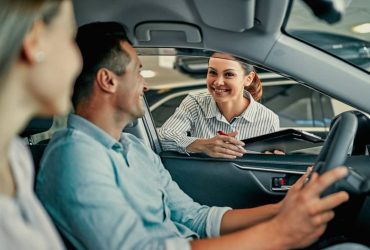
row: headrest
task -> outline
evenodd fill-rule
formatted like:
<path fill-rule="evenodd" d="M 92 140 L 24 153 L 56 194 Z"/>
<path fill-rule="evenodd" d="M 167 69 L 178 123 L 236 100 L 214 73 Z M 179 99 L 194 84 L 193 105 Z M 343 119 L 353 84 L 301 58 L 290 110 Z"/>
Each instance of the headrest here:
<path fill-rule="evenodd" d="M 21 137 L 28 137 L 32 135 L 44 132 L 50 129 L 53 123 L 53 118 L 33 118 L 29 123 L 27 126 L 20 134 Z"/>

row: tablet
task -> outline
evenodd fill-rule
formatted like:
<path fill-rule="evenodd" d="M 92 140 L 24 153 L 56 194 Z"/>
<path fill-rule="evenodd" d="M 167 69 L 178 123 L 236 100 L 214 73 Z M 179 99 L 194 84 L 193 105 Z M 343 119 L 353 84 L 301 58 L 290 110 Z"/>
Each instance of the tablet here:
<path fill-rule="evenodd" d="M 324 141 L 321 137 L 304 131 L 293 129 L 285 129 L 279 131 L 251 138 L 242 140 L 245 144 L 244 148 L 248 151 L 253 152 L 263 152 L 267 151 L 280 150 L 286 153 L 291 153 L 294 151 L 321 146 Z"/>

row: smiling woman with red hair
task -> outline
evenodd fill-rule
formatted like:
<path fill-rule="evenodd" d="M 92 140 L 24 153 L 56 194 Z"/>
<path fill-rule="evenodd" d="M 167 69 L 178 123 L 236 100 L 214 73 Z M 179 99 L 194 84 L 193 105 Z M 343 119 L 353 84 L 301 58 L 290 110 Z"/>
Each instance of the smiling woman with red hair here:
<path fill-rule="evenodd" d="M 222 53 L 215 53 L 209 60 L 207 78 L 207 85 L 208 91 L 188 95 L 183 101 L 172 116 L 169 118 L 159 130 L 159 134 L 162 144 L 164 150 L 168 150 L 177 151 L 181 153 L 204 153 L 212 157 L 229 158 L 231 159 L 242 156 L 246 152 L 241 146 L 245 145 L 241 140 L 273 132 L 279 129 L 279 120 L 277 115 L 259 103 L 258 102 L 262 96 L 262 84 L 253 66 L 239 62 L 233 56 Z"/>

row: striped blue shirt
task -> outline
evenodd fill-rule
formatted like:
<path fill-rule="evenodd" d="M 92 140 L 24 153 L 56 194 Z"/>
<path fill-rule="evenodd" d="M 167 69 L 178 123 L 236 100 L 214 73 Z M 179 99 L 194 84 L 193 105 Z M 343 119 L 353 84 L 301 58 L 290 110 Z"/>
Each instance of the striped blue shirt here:
<path fill-rule="evenodd" d="M 197 139 L 202 138 L 211 138 L 217 135 L 217 131 L 221 130 L 227 133 L 235 131 L 239 132 L 236 138 L 241 140 L 273 132 L 279 130 L 279 119 L 276 114 L 261 104 L 255 101 L 248 91 L 244 91 L 244 97 L 249 99 L 250 103 L 246 110 L 239 116 L 235 118 L 229 123 L 219 110 L 213 98 L 208 91 L 203 91 L 195 94 L 189 94 L 182 102 L 175 112 L 163 125 L 159 130 L 159 136 L 164 150 L 175 151 L 182 153 L 186 153 L 186 147 Z"/>

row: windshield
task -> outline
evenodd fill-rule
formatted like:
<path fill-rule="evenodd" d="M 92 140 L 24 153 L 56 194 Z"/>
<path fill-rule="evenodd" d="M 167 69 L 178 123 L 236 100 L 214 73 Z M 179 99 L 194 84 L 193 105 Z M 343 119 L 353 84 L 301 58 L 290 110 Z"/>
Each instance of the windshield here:
<path fill-rule="evenodd" d="M 329 53 L 334 55 L 369 72 L 370 72 L 370 5 L 368 0 L 341 1 L 345 10 L 340 20 L 334 23 L 330 24 L 326 21 L 318 18 L 305 2 L 300 0 L 292 1 L 292 6 L 289 18 L 284 30 L 289 34 L 306 42 L 322 49 Z"/>

